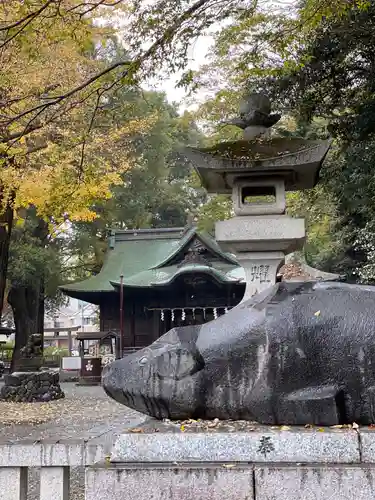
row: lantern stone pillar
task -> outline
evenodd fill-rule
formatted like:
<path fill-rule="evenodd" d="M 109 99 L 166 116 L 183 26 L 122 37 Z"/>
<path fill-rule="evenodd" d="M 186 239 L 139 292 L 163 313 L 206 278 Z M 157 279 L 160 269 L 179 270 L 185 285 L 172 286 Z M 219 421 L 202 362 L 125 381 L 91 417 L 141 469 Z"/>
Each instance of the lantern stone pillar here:
<path fill-rule="evenodd" d="M 286 203 L 285 196 L 285 183 L 282 178 L 274 177 L 263 178 L 259 176 L 248 177 L 239 175 L 233 179 L 233 186 L 232 195 L 235 217 L 229 220 L 217 222 L 215 229 L 216 238 L 223 250 L 228 251 L 234 254 L 245 272 L 246 279 L 245 300 L 275 283 L 278 271 L 283 264 L 285 255 L 303 247 L 305 236 L 305 225 L 303 219 L 290 217 L 285 214 Z"/>
<path fill-rule="evenodd" d="M 219 143 L 209 148 L 188 148 L 186 155 L 193 164 L 204 186 L 209 193 L 232 194 L 234 217 L 228 220 L 217 222 L 215 232 L 216 240 L 224 250 L 234 254 L 245 271 L 246 283 L 245 300 L 275 283 L 278 271 L 284 262 L 285 255 L 302 248 L 305 240 L 305 227 L 304 220 L 286 215 L 286 192 L 313 188 L 318 180 L 319 171 L 330 146 L 331 140 L 317 141 L 294 138 L 271 137 L 270 128 L 280 120 L 281 115 L 271 113 L 271 104 L 268 98 L 261 94 L 252 94 L 245 97 L 240 106 L 239 116 L 227 123 L 242 128 L 244 133 L 243 140 Z"/>

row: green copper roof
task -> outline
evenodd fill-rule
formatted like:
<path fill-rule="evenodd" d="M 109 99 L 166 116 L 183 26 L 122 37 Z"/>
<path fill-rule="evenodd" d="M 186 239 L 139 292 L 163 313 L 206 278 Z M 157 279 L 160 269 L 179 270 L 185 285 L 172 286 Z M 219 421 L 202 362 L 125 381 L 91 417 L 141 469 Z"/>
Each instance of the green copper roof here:
<path fill-rule="evenodd" d="M 224 283 L 238 283 L 245 278 L 235 274 L 236 266 L 220 263 L 213 266 L 198 264 L 187 264 L 181 267 L 177 266 L 177 265 L 143 271 L 130 277 L 130 278 L 124 281 L 124 286 L 133 287 L 150 287 L 167 286 L 173 283 L 175 279 L 182 275 L 189 274 L 207 274 L 211 276 L 219 282 Z M 116 288 L 120 286 L 120 282 L 118 280 L 110 282 Z"/>
<path fill-rule="evenodd" d="M 222 251 L 214 239 L 207 234 L 198 233 L 194 227 L 184 232 L 183 227 L 175 229 L 116 231 L 110 240 L 110 248 L 107 253 L 104 264 L 99 274 L 80 282 L 62 286 L 61 290 L 68 294 L 76 297 L 94 293 L 112 292 L 120 282 L 120 276 L 123 275 L 124 287 L 149 287 L 169 285 L 176 278 L 182 274 L 196 272 L 207 273 L 217 280 L 223 282 L 239 282 L 238 269 L 238 264 L 233 256 Z M 198 240 L 210 253 L 211 258 L 209 263 L 205 264 L 188 263 L 178 266 L 179 252 L 183 260 L 183 250 L 188 247 L 194 240 Z"/>

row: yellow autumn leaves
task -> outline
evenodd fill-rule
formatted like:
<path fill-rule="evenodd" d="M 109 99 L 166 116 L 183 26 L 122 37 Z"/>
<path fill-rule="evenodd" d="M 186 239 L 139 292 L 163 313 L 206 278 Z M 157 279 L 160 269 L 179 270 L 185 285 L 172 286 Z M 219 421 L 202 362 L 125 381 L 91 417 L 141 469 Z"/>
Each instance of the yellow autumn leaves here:
<path fill-rule="evenodd" d="M 103 92 L 120 76 L 116 72 L 106 75 L 61 101 L 57 99 L 72 89 L 79 87 L 106 66 L 101 51 L 114 32 L 110 26 L 99 25 L 96 18 L 104 13 L 93 9 L 87 12 L 87 4 L 78 0 L 62 0 L 58 3 L 45 0 L 26 2 L 19 0 L 9 0 L 0 4 L 0 93 L 0 210 L 4 208 L 8 199 L 14 198 L 15 209 L 35 205 L 40 216 L 55 223 L 65 220 L 90 220 L 95 217 L 93 205 L 111 196 L 110 186 L 121 182 L 121 174 L 132 167 L 132 138 L 142 136 L 154 122 L 154 116 L 135 118 L 116 120 L 112 119 L 108 105 L 109 94 Z M 116 9 L 122 11 L 123 5 L 111 7 L 111 15 L 116 17 Z"/>

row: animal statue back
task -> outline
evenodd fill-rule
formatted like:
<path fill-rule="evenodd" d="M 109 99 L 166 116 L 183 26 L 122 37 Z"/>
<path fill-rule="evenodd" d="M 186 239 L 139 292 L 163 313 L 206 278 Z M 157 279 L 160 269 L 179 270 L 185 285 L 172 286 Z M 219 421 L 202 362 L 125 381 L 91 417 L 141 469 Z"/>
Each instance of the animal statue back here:
<path fill-rule="evenodd" d="M 123 404 L 156 418 L 186 419 L 191 418 L 248 419 L 264 424 L 316 425 L 334 425 L 354 422 L 368 424 L 375 422 L 375 287 L 371 287 L 332 282 L 281 283 L 275 285 L 234 308 L 225 315 L 204 325 L 173 328 L 150 346 L 111 364 L 103 370 L 103 386 L 108 395 Z"/>

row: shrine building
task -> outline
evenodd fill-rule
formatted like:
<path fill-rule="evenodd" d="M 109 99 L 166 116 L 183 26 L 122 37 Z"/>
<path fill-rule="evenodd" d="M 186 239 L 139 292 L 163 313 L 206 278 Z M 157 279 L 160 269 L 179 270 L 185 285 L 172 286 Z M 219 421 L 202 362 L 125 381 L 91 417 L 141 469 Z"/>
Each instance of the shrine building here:
<path fill-rule="evenodd" d="M 173 327 L 195 324 L 202 324 L 224 314 L 242 300 L 245 288 L 245 274 L 233 255 L 222 251 L 214 239 L 206 233 L 200 233 L 193 227 L 187 228 L 172 228 L 129 230 L 113 230 L 109 239 L 109 247 L 103 267 L 98 274 L 80 282 L 61 286 L 62 291 L 71 297 L 98 305 L 100 309 L 100 330 L 104 332 L 120 330 L 120 304 L 121 274 L 123 277 L 123 329 L 124 349 L 140 348 L 150 344 Z M 267 265 L 254 266 L 254 278 L 266 282 L 269 278 Z M 310 279 L 307 275 L 300 280 Z"/>

